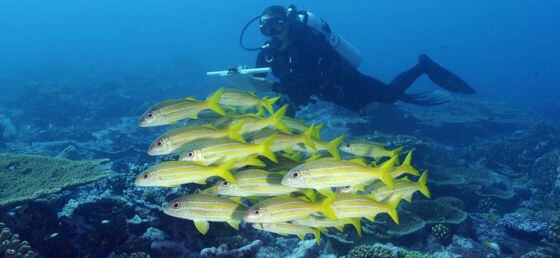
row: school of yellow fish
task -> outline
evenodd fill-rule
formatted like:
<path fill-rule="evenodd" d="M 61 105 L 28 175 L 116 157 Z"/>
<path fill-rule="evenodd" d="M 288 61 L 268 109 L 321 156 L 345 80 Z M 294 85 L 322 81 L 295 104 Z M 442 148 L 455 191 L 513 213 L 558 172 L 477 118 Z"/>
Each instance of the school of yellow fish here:
<path fill-rule="evenodd" d="M 174 125 L 187 120 L 189 124 L 172 129 L 154 140 L 147 151 L 151 155 L 179 155 L 178 160 L 160 163 L 142 172 L 136 179 L 135 185 L 153 187 L 177 187 L 192 183 L 208 186 L 203 191 L 173 200 L 163 211 L 168 215 L 193 221 L 197 229 L 203 234 L 209 230 L 209 222 L 225 222 L 237 230 L 241 221 L 251 223 L 253 228 L 283 235 L 295 235 L 302 239 L 308 234 L 313 234 L 320 244 L 320 232 L 332 228 L 342 231 L 347 224 L 352 225 L 361 237 L 361 218 L 373 221 L 378 214 L 386 213 L 398 224 L 397 206 L 402 199 L 411 202 L 413 194 L 417 191 L 429 199 L 430 193 L 427 187 L 427 171 L 421 173 L 411 165 L 412 151 L 406 154 L 404 161 L 400 162 L 401 147 L 391 151 L 384 148 L 381 144 L 364 141 L 350 141 L 343 143 L 344 136 L 328 141 L 322 140 L 320 134 L 323 125 L 311 124 L 286 116 L 287 105 L 274 110 L 274 105 L 279 98 L 259 97 L 253 93 L 230 88 L 222 88 L 212 94 L 204 101 L 190 98 L 165 100 L 148 109 L 138 123 L 142 127 Z"/>

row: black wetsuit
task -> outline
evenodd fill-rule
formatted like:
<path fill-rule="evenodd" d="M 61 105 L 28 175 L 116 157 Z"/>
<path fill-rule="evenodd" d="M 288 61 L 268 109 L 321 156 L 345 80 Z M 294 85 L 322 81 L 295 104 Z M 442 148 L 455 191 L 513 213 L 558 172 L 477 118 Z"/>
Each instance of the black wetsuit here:
<path fill-rule="evenodd" d="M 363 74 L 346 62 L 329 44 L 320 33 L 301 23 L 292 23 L 289 33 L 290 45 L 283 51 L 274 51 L 266 49 L 259 52 L 256 67 L 272 67 L 272 74 L 280 81 L 274 84 L 274 90 L 288 96 L 290 101 L 297 106 L 307 104 L 311 95 L 316 95 L 321 99 L 332 102 L 352 110 L 358 110 L 373 102 L 381 102 L 392 103 L 401 98 L 408 87 L 423 73 L 418 65 L 400 75 L 388 85 L 376 79 Z"/>

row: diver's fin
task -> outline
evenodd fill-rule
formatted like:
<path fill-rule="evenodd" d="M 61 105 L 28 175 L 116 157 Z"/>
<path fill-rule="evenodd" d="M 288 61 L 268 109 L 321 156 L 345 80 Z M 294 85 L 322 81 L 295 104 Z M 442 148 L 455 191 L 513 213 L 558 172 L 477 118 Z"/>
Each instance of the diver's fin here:
<path fill-rule="evenodd" d="M 424 71 L 433 82 L 442 88 L 447 90 L 451 92 L 471 95 L 476 93 L 476 91 L 464 81 L 456 75 L 451 72 L 443 67 L 432 60 L 427 56 L 427 55 L 423 54 L 419 56 L 419 64 L 420 68 Z"/>
<path fill-rule="evenodd" d="M 448 94 L 444 92 L 440 91 L 428 91 L 426 92 L 411 94 L 406 93 L 401 96 L 399 100 L 408 103 L 420 106 L 435 106 L 443 104 L 448 102 L 452 100 L 452 97 Z"/>

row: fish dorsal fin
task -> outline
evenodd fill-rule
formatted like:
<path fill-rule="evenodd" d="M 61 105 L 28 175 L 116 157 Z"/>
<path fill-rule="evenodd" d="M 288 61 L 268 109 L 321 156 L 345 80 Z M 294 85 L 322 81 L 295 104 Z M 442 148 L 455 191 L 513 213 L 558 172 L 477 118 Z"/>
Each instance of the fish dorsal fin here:
<path fill-rule="evenodd" d="M 195 226 L 200 233 L 205 234 L 206 234 L 209 228 L 209 222 L 207 221 L 194 221 Z"/>

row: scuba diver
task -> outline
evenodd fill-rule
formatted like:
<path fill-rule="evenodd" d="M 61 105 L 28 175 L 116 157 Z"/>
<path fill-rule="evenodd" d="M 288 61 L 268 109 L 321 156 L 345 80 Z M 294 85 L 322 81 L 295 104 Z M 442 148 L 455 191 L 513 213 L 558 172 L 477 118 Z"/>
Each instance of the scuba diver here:
<path fill-rule="evenodd" d="M 240 41 L 241 47 L 246 50 L 260 51 L 256 63 L 256 67 L 270 67 L 278 82 L 274 82 L 273 90 L 287 96 L 290 102 L 297 106 L 305 105 L 310 102 L 310 96 L 315 95 L 320 99 L 329 101 L 354 111 L 358 111 L 372 102 L 394 103 L 399 100 L 405 102 L 425 106 L 439 105 L 450 101 L 450 96 L 442 92 L 435 91 L 412 94 L 405 93 L 416 79 L 425 74 L 437 85 L 450 92 L 466 94 L 475 94 L 475 90 L 460 78 L 433 61 L 427 55 L 420 55 L 418 64 L 400 74 L 388 84 L 361 73 L 357 68 L 361 61 L 361 53 L 333 31 L 326 22 L 306 11 L 299 11 L 292 5 L 287 9 L 282 6 L 271 6 L 265 9 L 262 14 L 254 18 L 246 25 L 241 34 Z M 247 48 L 243 43 L 243 36 L 248 26 L 258 19 L 260 23 L 260 31 L 268 39 L 262 47 L 254 48 Z M 267 74 L 258 74 L 260 78 Z"/>

